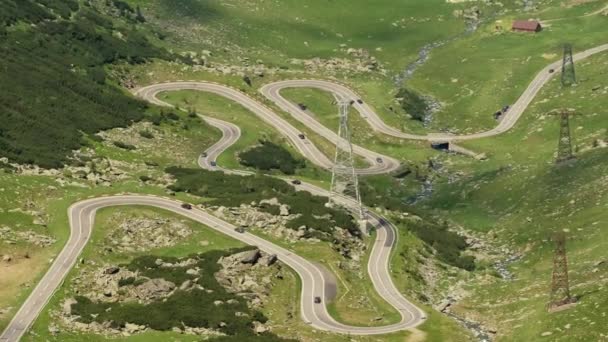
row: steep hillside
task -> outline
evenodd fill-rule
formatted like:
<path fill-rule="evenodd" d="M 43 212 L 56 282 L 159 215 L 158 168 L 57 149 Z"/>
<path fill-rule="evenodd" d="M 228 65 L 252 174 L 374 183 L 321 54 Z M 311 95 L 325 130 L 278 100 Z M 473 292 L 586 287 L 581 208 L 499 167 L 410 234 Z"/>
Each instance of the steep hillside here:
<path fill-rule="evenodd" d="M 96 7 L 73 0 L 17 1 L 8 0 L 0 3 L 0 84 L 2 88 L 0 95 L 0 155 L 21 163 L 33 163 L 47 167 L 57 167 L 65 161 L 68 154 L 82 145 L 82 136 L 106 129 L 126 125 L 143 117 L 147 107 L 145 103 L 133 99 L 107 80 L 106 65 L 124 63 L 137 64 L 153 57 L 169 57 L 168 53 L 151 45 L 146 38 L 131 27 L 137 25 L 136 15 L 133 9 L 120 1 L 112 1 L 100 8 L 117 11 L 116 16 L 111 16 Z"/>

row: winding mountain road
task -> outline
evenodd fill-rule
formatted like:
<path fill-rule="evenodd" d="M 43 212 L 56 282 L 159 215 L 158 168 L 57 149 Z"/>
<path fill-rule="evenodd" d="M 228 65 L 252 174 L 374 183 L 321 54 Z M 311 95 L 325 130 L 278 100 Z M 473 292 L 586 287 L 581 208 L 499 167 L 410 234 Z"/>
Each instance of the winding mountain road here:
<path fill-rule="evenodd" d="M 389 263 L 391 251 L 396 242 L 396 228 L 372 212 L 368 212 L 370 222 L 377 230 L 367 269 L 376 291 L 401 314 L 402 320 L 395 324 L 379 327 L 358 327 L 346 325 L 336 321 L 328 313 L 325 305 L 314 304 L 315 295 L 325 299 L 325 284 L 327 280 L 320 269 L 312 263 L 290 251 L 249 233 L 237 233 L 234 226 L 213 216 L 205 211 L 196 208 L 189 210 L 182 208 L 180 202 L 160 197 L 133 195 L 119 195 L 84 200 L 73 204 L 68 211 L 71 233 L 68 241 L 47 272 L 21 307 L 0 337 L 1 342 L 16 342 L 21 338 L 62 283 L 88 241 L 92 230 L 96 211 L 106 207 L 126 205 L 139 205 L 152 206 L 171 211 L 202 223 L 218 231 L 250 245 L 254 245 L 269 253 L 277 254 L 280 260 L 294 269 L 302 280 L 301 313 L 303 319 L 317 329 L 346 334 L 359 335 L 383 334 L 415 327 L 426 320 L 424 312 L 404 298 L 396 288 L 390 275 Z M 215 93 L 235 101 L 248 109 L 290 139 L 299 151 L 314 163 L 329 170 L 333 163 L 307 139 L 300 139 L 298 130 L 267 107 L 237 90 L 219 84 L 204 82 L 171 82 L 140 88 L 135 94 L 153 103 L 165 106 L 169 105 L 155 98 L 160 92 L 190 89 Z M 413 135 L 399 131 L 385 124 L 368 105 L 355 103 L 354 107 L 369 123 L 374 130 L 399 138 L 434 141 L 439 140 L 450 141 L 475 139 L 497 135 L 512 128 L 535 96 L 555 73 L 549 73 L 549 69 L 559 69 L 559 61 L 544 68 L 534 79 L 497 127 L 485 132 L 459 136 L 444 134 Z M 335 142 L 337 135 L 302 112 L 279 94 L 281 89 L 293 87 L 311 87 L 326 90 L 340 97 L 358 99 L 358 95 L 344 86 L 326 81 L 310 80 L 272 82 L 259 90 L 280 108 L 288 112 L 305 125 L 330 141 Z M 199 165 L 204 168 L 242 174 L 247 172 L 226 170 L 210 164 L 240 137 L 240 130 L 236 125 L 204 116 L 207 122 L 222 131 L 223 137 L 206 151 L 206 157 L 199 157 Z M 382 162 L 377 161 L 379 154 L 356 145 L 353 151 L 370 162 L 371 167 L 357 170 L 359 174 L 376 174 L 390 172 L 399 166 L 398 160 L 382 155 Z M 328 191 L 304 182 L 296 189 L 327 197 Z M 574 59 L 579 60 L 599 52 L 608 50 L 608 43 L 574 55 Z M 354 201 L 348 198 L 338 198 L 346 207 L 354 207 Z"/>

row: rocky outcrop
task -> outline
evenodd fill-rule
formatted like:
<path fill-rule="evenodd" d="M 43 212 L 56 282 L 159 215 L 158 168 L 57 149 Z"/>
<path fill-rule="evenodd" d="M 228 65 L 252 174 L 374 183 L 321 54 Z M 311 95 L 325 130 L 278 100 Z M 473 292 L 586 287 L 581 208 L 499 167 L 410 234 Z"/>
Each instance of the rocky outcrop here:
<path fill-rule="evenodd" d="M 221 266 L 221 270 L 214 275 L 218 282 L 229 291 L 237 294 L 246 298 L 250 306 L 257 309 L 262 307 L 270 293 L 270 290 L 275 279 L 282 279 L 280 264 L 276 263 L 277 259 L 276 255 L 270 255 L 255 249 L 256 250 L 246 251 L 221 258 L 218 262 Z"/>
<path fill-rule="evenodd" d="M 145 251 L 154 248 L 172 246 L 181 241 L 192 234 L 192 230 L 184 221 L 159 217 L 149 218 L 141 218 L 124 216 L 119 213 L 112 217 L 113 221 L 118 221 L 118 228 L 111 232 L 107 239 L 107 243 L 110 247 L 115 248 L 119 251 L 124 252 Z"/>
<path fill-rule="evenodd" d="M 176 287 L 174 283 L 168 281 L 160 278 L 151 279 L 140 285 L 134 288 L 135 297 L 143 300 L 148 301 L 155 299 L 162 298 L 169 296 Z"/>
<path fill-rule="evenodd" d="M 9 244 L 15 244 L 18 242 L 24 242 L 35 245 L 39 247 L 47 247 L 55 243 L 56 241 L 55 239 L 49 236 L 35 232 L 31 230 L 21 231 L 14 230 L 6 226 L 2 226 L 4 227 L 0 227 L 0 241 Z"/>

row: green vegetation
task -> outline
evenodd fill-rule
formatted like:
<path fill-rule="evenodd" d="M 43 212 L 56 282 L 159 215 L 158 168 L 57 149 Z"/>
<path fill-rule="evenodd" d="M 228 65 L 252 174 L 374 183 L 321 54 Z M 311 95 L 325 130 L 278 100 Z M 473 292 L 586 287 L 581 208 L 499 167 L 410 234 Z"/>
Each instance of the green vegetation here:
<path fill-rule="evenodd" d="M 428 113 L 428 105 L 423 97 L 419 94 L 409 89 L 405 88 L 401 88 L 398 92 L 396 96 L 402 108 L 414 119 L 420 121 L 424 121 Z"/>
<path fill-rule="evenodd" d="M 145 138 L 149 139 L 153 139 L 154 137 L 153 133 L 148 130 L 141 130 L 140 132 L 139 130 L 139 135 Z"/>
<path fill-rule="evenodd" d="M 499 331 L 498 340 L 515 341 L 540 339 L 542 333 L 551 332 L 549 339 L 557 341 L 588 340 L 602 339 L 605 333 L 604 327 L 608 322 L 599 309 L 607 304 L 605 293 L 606 284 L 605 251 L 608 245 L 604 232 L 606 222 L 608 150 L 600 147 L 608 138 L 605 111 L 605 92 L 608 86 L 605 76 L 608 53 L 602 53 L 577 64 L 578 85 L 563 89 L 558 78 L 554 78 L 531 105 L 512 132 L 492 138 L 466 143 L 467 147 L 474 148 L 491 156 L 487 162 L 475 165 L 457 164 L 457 170 L 463 174 L 458 181 L 452 182 L 445 180 L 438 182 L 433 196 L 422 204 L 429 210 L 487 238 L 494 248 L 490 254 L 500 259 L 505 259 L 504 247 L 522 257 L 508 267 L 515 279 L 508 281 L 487 276 L 485 271 L 467 282 L 472 295 L 452 310 L 475 319 Z M 550 314 L 546 311 L 550 286 L 553 252 L 552 233 L 567 229 L 568 240 L 569 274 L 573 296 L 581 296 L 578 306 L 563 312 Z M 581 115 L 573 117 L 571 123 L 577 162 L 557 167 L 554 163 L 559 131 L 559 118 L 546 115 L 551 109 L 564 108 L 575 108 Z M 582 322 L 596 322 L 592 326 Z"/>
<path fill-rule="evenodd" d="M 305 167 L 305 163 L 304 160 L 295 158 L 284 148 L 269 141 L 260 141 L 261 145 L 254 147 L 239 154 L 240 163 L 243 165 L 256 168 L 256 169 L 268 171 L 275 169 L 280 170 L 283 174 L 292 175 L 295 173 L 296 169 Z"/>
<path fill-rule="evenodd" d="M 513 104 L 528 86 L 531 80 L 549 63 L 561 60 L 563 43 L 573 43 L 574 54 L 598 45 L 607 43 L 606 36 L 601 33 L 606 27 L 605 15 L 595 15 L 584 17 L 576 17 L 586 12 L 590 13 L 607 5 L 605 1 L 569 2 L 568 6 L 561 6 L 559 1 L 548 1 L 535 10 L 524 14 L 517 12 L 506 13 L 496 18 L 499 22 L 492 20 L 485 23 L 473 34 L 462 37 L 434 50 L 430 59 L 415 74 L 407 85 L 421 94 L 428 94 L 443 104 L 442 109 L 433 115 L 430 130 L 449 130 L 455 132 L 476 132 L 489 129 L 497 124 L 492 114 L 506 105 Z M 552 23 L 538 34 L 531 34 L 511 32 L 510 27 L 512 20 L 526 18 L 538 18 L 542 20 L 558 16 L 566 18 Z M 496 26 L 503 27 L 497 31 Z"/>
<path fill-rule="evenodd" d="M 402 225 L 412 232 L 429 246 L 431 246 L 436 252 L 439 260 L 456 267 L 471 271 L 475 269 L 474 257 L 462 255 L 462 252 L 467 248 L 465 238 L 449 230 L 447 224 L 442 225 L 426 220 L 410 220 L 394 219 L 391 221 L 398 225 Z"/>
<path fill-rule="evenodd" d="M 241 138 L 218 157 L 217 164 L 229 169 L 238 169 L 243 167 L 238 160 L 238 155 L 263 141 L 268 141 L 285 149 L 292 155 L 299 155 L 298 151 L 290 144 L 289 140 L 268 124 L 258 118 L 252 113 L 237 103 L 215 94 L 192 90 L 172 91 L 159 94 L 158 98 L 164 101 L 183 108 L 195 109 L 199 113 L 236 124 L 241 130 Z M 309 179 L 319 182 L 329 183 L 329 173 L 310 163 L 306 163 L 306 168 L 295 168 L 296 175 L 303 179 Z M 154 72 L 167 72 L 164 67 Z M 211 73 L 206 76 L 214 77 Z"/>
<path fill-rule="evenodd" d="M 178 192 L 187 192 L 194 195 L 214 199 L 209 203 L 219 205 L 236 207 L 242 204 L 246 204 L 264 199 L 277 198 L 280 203 L 288 205 L 292 214 L 302 214 L 298 219 L 291 221 L 288 227 L 295 229 L 303 225 L 309 228 L 315 228 L 322 234 L 316 237 L 329 239 L 331 230 L 336 226 L 346 229 L 354 236 L 360 236 L 360 231 L 352 216 L 342 209 L 326 208 L 327 198 L 313 195 L 307 192 L 296 191 L 294 187 L 282 180 L 263 175 L 247 176 L 233 175 L 199 169 L 190 169 L 171 167 L 165 170 L 176 178 L 177 182 L 170 186 L 171 190 Z M 317 217 L 328 217 L 323 219 Z"/>
<path fill-rule="evenodd" d="M 72 305 L 73 313 L 80 317 L 80 322 L 89 323 L 95 321 L 100 323 L 109 322 L 112 327 L 122 327 L 127 323 L 132 323 L 149 326 L 153 330 L 165 331 L 184 326 L 210 328 L 216 329 L 228 335 L 246 338 L 254 334 L 251 328 L 253 319 L 265 323 L 267 319 L 258 312 L 253 312 L 248 307 L 244 299 L 228 292 L 211 276 L 199 276 L 185 273 L 192 266 L 176 267 L 161 267 L 154 262 L 160 257 L 151 255 L 136 258 L 127 265 L 122 265 L 133 271 L 138 271 L 140 276 L 147 277 L 151 279 L 161 278 L 179 284 L 189 280 L 201 286 L 205 289 L 179 290 L 164 300 L 156 301 L 146 305 L 137 303 L 95 303 L 83 296 L 76 296 L 77 303 Z M 243 249 L 222 251 L 215 250 L 200 254 L 195 254 L 182 258 L 162 257 L 163 261 L 175 264 L 188 259 L 196 259 L 196 266 L 207 275 L 211 275 L 218 271 L 220 266 L 217 262 L 221 257 L 251 249 L 250 246 Z M 225 302 L 232 299 L 233 304 L 227 305 L 213 305 L 218 300 Z M 234 316 L 235 311 L 247 313 L 247 316 Z M 269 334 L 269 340 L 281 340 Z M 125 280 L 121 286 L 128 286 L 129 281 Z"/>
<path fill-rule="evenodd" d="M 118 141 L 114 141 L 113 144 L 115 146 L 122 149 L 132 151 L 132 150 L 136 150 L 136 147 L 133 145 Z"/>
<path fill-rule="evenodd" d="M 33 163 L 46 167 L 58 167 L 64 163 L 68 154 L 83 144 L 82 134 L 91 135 L 101 130 L 123 126 L 143 118 L 147 108 L 146 104 L 132 98 L 106 80 L 105 66 L 115 63 L 142 63 L 151 58 L 166 58 L 169 54 L 150 44 L 144 36 L 135 30 L 116 23 L 90 7 L 74 1 L 47 0 L 42 2 L 29 0 L 17 1 L 9 0 L 0 4 L 0 61 L 3 66 L 0 79 L 3 91 L 0 95 L 0 119 L 3 123 L 0 132 L 0 154 L 20 163 Z"/>

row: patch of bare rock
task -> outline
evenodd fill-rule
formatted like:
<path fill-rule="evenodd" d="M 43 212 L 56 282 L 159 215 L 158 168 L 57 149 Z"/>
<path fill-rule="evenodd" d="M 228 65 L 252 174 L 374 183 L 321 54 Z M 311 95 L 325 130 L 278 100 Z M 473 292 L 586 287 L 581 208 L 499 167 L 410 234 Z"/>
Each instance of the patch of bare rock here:
<path fill-rule="evenodd" d="M 106 239 L 109 250 L 115 249 L 121 252 L 145 251 L 153 248 L 166 247 L 172 246 L 185 239 L 193 233 L 192 229 L 184 222 L 180 220 L 160 217 L 130 217 L 117 213 L 112 217 L 112 221 L 117 223 L 117 228 L 112 231 Z"/>

